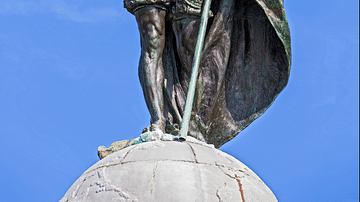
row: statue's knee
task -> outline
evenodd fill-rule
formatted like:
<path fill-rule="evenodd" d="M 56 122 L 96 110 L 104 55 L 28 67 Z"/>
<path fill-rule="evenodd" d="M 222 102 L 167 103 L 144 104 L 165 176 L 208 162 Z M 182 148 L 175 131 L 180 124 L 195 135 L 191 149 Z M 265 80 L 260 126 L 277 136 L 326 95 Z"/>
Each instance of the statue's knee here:
<path fill-rule="evenodd" d="M 146 42 L 147 46 L 146 48 L 148 53 L 153 56 L 157 55 L 159 52 L 159 55 L 162 51 L 162 49 L 164 42 L 162 41 L 163 37 L 160 34 L 156 33 L 151 33 L 153 34 L 149 35 L 147 43 Z"/>

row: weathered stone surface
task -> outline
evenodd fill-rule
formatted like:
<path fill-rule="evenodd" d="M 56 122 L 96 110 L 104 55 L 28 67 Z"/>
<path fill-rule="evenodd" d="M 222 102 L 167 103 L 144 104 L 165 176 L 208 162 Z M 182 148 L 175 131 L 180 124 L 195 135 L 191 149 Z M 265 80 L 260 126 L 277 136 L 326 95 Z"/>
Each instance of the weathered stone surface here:
<path fill-rule="evenodd" d="M 276 198 L 269 188 L 262 182 L 260 178 L 247 167 L 235 158 L 216 149 L 212 146 L 199 142 L 191 141 L 183 142 L 155 141 L 131 146 L 109 155 L 88 169 L 71 187 L 60 202 L 97 202 L 101 201 L 142 202 L 193 202 L 197 201 L 202 202 L 268 202 L 277 201 Z"/>
<path fill-rule="evenodd" d="M 131 151 L 124 161 L 126 162 L 139 161 L 146 159 L 146 160 L 150 160 L 154 161 L 158 160 L 162 161 L 166 161 L 170 160 L 175 161 L 188 161 L 195 162 L 194 156 L 192 151 L 190 147 L 186 144 L 180 144 L 177 142 L 173 142 L 156 141 L 151 144 L 147 144 L 143 143 L 139 145 Z"/>
<path fill-rule="evenodd" d="M 146 142 L 155 141 L 170 141 L 177 140 L 177 137 L 173 135 L 164 133 L 159 130 L 155 130 L 157 131 L 149 131 L 143 132 L 140 136 L 140 137 L 134 139 L 128 140 L 117 141 L 113 143 L 107 148 L 104 146 L 99 146 L 98 149 L 98 155 L 100 159 L 102 159 L 109 155 L 132 145 L 139 144 Z M 199 141 L 193 138 L 196 142 L 200 142 Z"/>

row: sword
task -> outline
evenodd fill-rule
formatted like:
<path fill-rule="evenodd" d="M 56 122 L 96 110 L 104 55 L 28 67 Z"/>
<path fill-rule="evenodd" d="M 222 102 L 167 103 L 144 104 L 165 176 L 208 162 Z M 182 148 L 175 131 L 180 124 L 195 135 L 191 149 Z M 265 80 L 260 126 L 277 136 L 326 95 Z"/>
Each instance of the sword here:
<path fill-rule="evenodd" d="M 183 118 L 181 125 L 180 131 L 180 135 L 179 140 L 181 141 L 185 141 L 188 133 L 191 114 L 194 98 L 199 68 L 200 60 L 202 53 L 203 46 L 204 42 L 206 29 L 208 21 L 209 15 L 210 10 L 211 0 L 205 0 L 204 3 L 203 10 L 201 18 L 200 26 L 193 60 L 192 72 L 189 84 L 187 96 L 185 106 Z"/>

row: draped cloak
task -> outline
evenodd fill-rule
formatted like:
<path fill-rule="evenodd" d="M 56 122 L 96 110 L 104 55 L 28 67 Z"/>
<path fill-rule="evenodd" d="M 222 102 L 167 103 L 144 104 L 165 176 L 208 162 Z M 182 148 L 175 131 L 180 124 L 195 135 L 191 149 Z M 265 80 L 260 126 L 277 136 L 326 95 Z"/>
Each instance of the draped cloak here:
<path fill-rule="evenodd" d="M 290 72 L 291 58 L 290 36 L 288 24 L 282 0 L 212 0 L 211 10 L 214 16 L 209 20 L 200 66 L 200 72 L 196 95 L 199 106 L 193 110 L 192 115 L 189 134 L 203 141 L 213 144 L 218 148 L 225 143 L 230 140 L 257 118 L 264 113 L 287 84 Z M 163 62 L 165 75 L 164 92 L 164 114 L 170 123 L 181 123 L 186 98 L 188 79 L 182 75 L 184 71 L 176 52 L 176 42 L 174 34 L 171 28 L 171 22 L 166 23 L 166 43 L 163 55 Z"/>

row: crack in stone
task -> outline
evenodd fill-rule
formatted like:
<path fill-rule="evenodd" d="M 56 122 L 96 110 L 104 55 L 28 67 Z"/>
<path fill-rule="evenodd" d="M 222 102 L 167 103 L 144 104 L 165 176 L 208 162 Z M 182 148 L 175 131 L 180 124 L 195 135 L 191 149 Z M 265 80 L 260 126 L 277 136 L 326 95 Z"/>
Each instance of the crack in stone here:
<path fill-rule="evenodd" d="M 157 162 L 155 162 L 155 166 L 153 170 L 153 174 L 151 182 L 151 187 L 150 191 L 151 201 L 153 201 L 153 197 L 154 199 L 153 195 L 155 188 L 155 177 L 157 166 Z"/>
<path fill-rule="evenodd" d="M 232 172 L 233 172 L 234 176 L 234 177 L 227 173 L 223 171 L 220 167 L 226 168 L 224 167 L 226 166 L 222 165 L 217 165 L 217 166 L 224 174 L 225 175 L 231 178 L 231 179 L 235 179 L 237 182 L 239 187 L 239 191 L 243 202 L 245 202 L 244 193 L 243 191 L 241 182 L 239 178 L 235 172 L 234 174 L 234 169 L 230 167 L 225 167 L 227 168 Z M 238 170 L 243 173 L 245 173 L 241 170 Z"/>
<path fill-rule="evenodd" d="M 104 168 L 118 165 L 123 164 L 128 162 L 123 162 L 123 161 L 128 155 L 135 147 L 133 147 L 133 148 L 129 150 L 119 162 L 120 163 L 116 163 L 109 165 L 103 165 L 88 171 L 85 172 L 81 175 L 84 175 L 96 170 L 100 168 Z"/>
<path fill-rule="evenodd" d="M 206 165 L 218 167 L 221 171 L 220 167 L 227 168 L 232 171 L 237 171 L 245 173 L 247 175 L 244 171 L 236 169 L 235 169 L 232 167 L 215 163 L 215 164 L 206 163 L 202 162 L 198 162 L 195 158 L 195 162 L 190 160 L 177 160 L 165 159 L 159 160 L 155 159 L 153 160 L 140 160 L 132 161 L 122 162 L 115 164 L 107 165 L 103 165 L 96 168 L 88 171 L 83 174 L 84 175 L 85 175 L 93 171 L 97 170 L 101 168 L 105 168 L 114 166 L 127 164 L 141 162 L 165 162 L 170 161 L 177 162 L 192 163 Z M 229 177 L 233 178 L 234 177 L 229 176 Z M 86 180 L 85 178 L 84 181 Z"/>
<path fill-rule="evenodd" d="M 208 144 L 204 142 L 202 143 L 190 141 L 184 141 L 189 144 L 189 143 L 194 144 L 195 144 L 209 148 L 215 149 L 214 145 L 212 144 Z"/>
<path fill-rule="evenodd" d="M 235 180 L 238 182 L 240 194 L 241 194 L 242 201 L 245 202 L 244 194 L 242 189 L 242 185 L 240 180 L 236 174 L 235 175 Z"/>
<path fill-rule="evenodd" d="M 221 197 L 219 195 L 219 189 L 222 187 L 219 187 L 216 192 L 216 195 L 219 200 L 219 202 L 222 202 Z"/>
<path fill-rule="evenodd" d="M 134 147 L 129 150 L 119 162 L 119 163 L 108 165 L 103 165 L 91 170 L 85 172 L 83 175 L 87 174 L 100 168 L 112 167 L 113 166 L 125 164 L 129 163 L 142 162 L 161 161 L 170 161 L 179 162 L 194 163 L 194 162 L 187 160 L 172 160 L 168 159 L 158 160 L 142 160 L 130 161 L 124 162 L 125 158 L 128 156 L 131 151 L 135 149 L 138 145 L 134 145 Z M 214 164 L 199 162 L 198 161 L 196 157 L 196 154 L 191 144 L 197 144 L 201 145 L 201 144 L 193 142 L 186 142 L 186 144 L 188 144 L 194 156 L 194 160 L 196 164 L 210 165 L 219 167 L 220 166 L 225 168 L 225 167 L 232 170 L 233 171 L 238 169 L 235 169 L 229 166 L 218 164 L 215 161 L 215 164 Z M 240 170 L 237 171 L 239 171 L 244 173 L 244 171 Z M 249 176 L 246 172 L 245 174 Z M 228 160 L 232 161 L 229 159 L 228 159 Z"/>
<path fill-rule="evenodd" d="M 195 163 L 195 162 L 187 160 L 172 160 L 168 159 L 158 160 L 154 159 L 156 160 L 141 160 L 131 161 L 123 162 L 122 164 L 136 163 L 139 162 L 165 162 L 169 161 L 178 162 L 191 163 Z M 210 163 L 209 165 L 211 165 Z M 111 164 L 110 166 L 112 166 Z"/>
<path fill-rule="evenodd" d="M 216 164 L 216 165 L 219 169 L 220 170 L 227 176 L 233 179 L 235 178 L 229 174 L 224 172 L 220 167 L 225 168 L 226 168 L 231 171 L 234 172 L 232 171 L 236 170 L 231 167 L 223 165 Z"/>
<path fill-rule="evenodd" d="M 187 143 L 192 151 L 194 156 L 195 163 L 198 163 L 198 161 L 196 157 L 196 154 L 192 146 L 188 143 Z"/>
<path fill-rule="evenodd" d="M 139 145 L 137 145 L 135 146 L 128 151 L 120 161 L 120 164 L 122 164 L 125 159 L 131 151 L 137 147 Z"/>
<path fill-rule="evenodd" d="M 233 179 L 237 179 L 236 178 L 224 172 L 221 168 L 221 167 L 229 170 L 233 172 L 237 170 L 244 173 L 244 171 L 232 168 L 232 167 L 216 163 L 214 164 L 199 162 L 197 161 L 195 152 L 194 152 L 193 148 L 189 145 L 194 155 L 195 162 L 191 160 L 173 160 L 167 159 L 159 160 L 153 159 L 155 160 L 140 160 L 123 162 L 124 160 L 127 156 L 135 147 L 128 151 L 126 155 L 121 159 L 119 163 L 115 164 L 108 165 L 104 165 L 91 170 L 83 174 L 84 175 L 102 168 L 112 167 L 114 166 L 127 164 L 141 162 L 156 162 L 154 163 L 161 162 L 167 162 L 165 161 L 179 162 L 188 163 L 193 164 L 191 163 L 206 165 L 210 166 L 214 166 L 218 168 L 227 176 Z M 79 189 L 86 180 L 86 176 L 81 183 L 81 184 L 77 189 L 75 196 L 78 195 Z M 151 196 L 153 201 L 153 197 L 152 195 L 154 192 L 154 188 L 155 184 L 151 184 Z M 155 172 L 157 167 L 157 163 L 155 169 L 154 167 L 153 176 L 153 181 L 155 178 Z M 242 188 L 243 187 L 240 187 L 240 191 L 242 194 L 241 196 L 243 197 Z M 219 198 L 220 202 L 222 202 L 219 195 L 216 196 Z M 241 182 L 240 185 L 241 186 Z"/>
<path fill-rule="evenodd" d="M 80 186 L 81 188 L 83 184 L 86 180 L 86 178 L 85 176 L 83 180 L 82 180 L 80 185 L 78 186 L 77 186 L 75 195 L 72 196 L 75 197 L 77 196 L 80 189 Z M 67 200 L 69 200 L 68 198 Z"/>
<path fill-rule="evenodd" d="M 224 157 L 229 160 L 229 162 L 230 160 L 232 164 L 234 161 L 232 160 L 227 156 Z"/>

